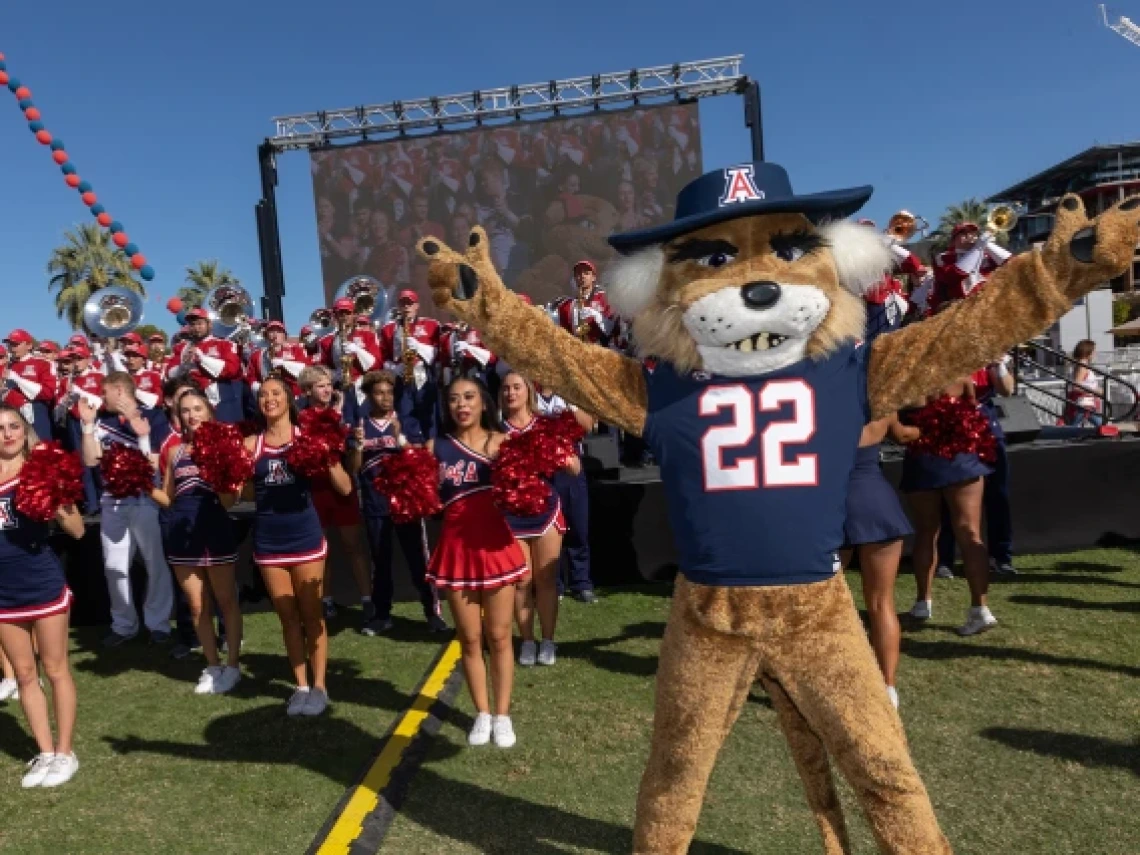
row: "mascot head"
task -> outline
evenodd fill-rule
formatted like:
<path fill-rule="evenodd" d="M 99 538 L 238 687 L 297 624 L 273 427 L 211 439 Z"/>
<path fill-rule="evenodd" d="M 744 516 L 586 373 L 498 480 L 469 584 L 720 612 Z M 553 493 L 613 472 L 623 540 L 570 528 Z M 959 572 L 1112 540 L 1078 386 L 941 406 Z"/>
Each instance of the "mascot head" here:
<path fill-rule="evenodd" d="M 725 376 L 751 376 L 772 372 L 808 357 L 822 358 L 842 343 L 862 337 L 866 320 L 862 293 L 879 283 L 892 264 L 889 247 L 874 229 L 843 220 L 866 202 L 873 190 L 868 186 L 808 195 L 795 195 L 785 169 L 774 164 L 758 162 L 712 171 L 691 182 L 678 195 L 675 219 L 669 224 L 610 237 L 610 243 L 622 256 L 609 267 L 604 285 L 614 310 L 631 321 L 640 354 L 669 361 L 681 370 L 701 369 Z"/>

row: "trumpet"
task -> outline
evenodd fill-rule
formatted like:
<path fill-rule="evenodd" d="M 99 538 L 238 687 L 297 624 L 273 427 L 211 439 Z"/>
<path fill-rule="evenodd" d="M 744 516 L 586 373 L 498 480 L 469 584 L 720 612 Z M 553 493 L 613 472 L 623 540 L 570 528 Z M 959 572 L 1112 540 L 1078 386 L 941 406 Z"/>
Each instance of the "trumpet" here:
<path fill-rule="evenodd" d="M 929 224 L 924 218 L 913 214 L 906 210 L 900 210 L 891 217 L 885 230 L 886 234 L 901 243 L 906 243 L 917 233 L 925 234 L 929 228 Z"/>
<path fill-rule="evenodd" d="M 989 210 L 984 230 L 996 233 L 1007 233 L 1016 225 L 1019 216 L 1011 205 L 998 205 Z"/>

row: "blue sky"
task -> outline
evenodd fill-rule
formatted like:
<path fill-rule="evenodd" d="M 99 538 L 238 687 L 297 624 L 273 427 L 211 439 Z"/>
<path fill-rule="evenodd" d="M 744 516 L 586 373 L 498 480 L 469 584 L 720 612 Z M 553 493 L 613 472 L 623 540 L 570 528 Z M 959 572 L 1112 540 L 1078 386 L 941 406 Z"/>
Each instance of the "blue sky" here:
<path fill-rule="evenodd" d="M 901 206 L 935 221 L 946 204 L 994 191 L 1091 145 L 1140 138 L 1140 119 L 1134 107 L 1140 50 L 1104 27 L 1096 4 L 1082 0 L 1006 0 L 983 3 L 794 2 L 644 3 L 585 0 L 569 5 L 542 2 L 420 3 L 277 0 L 273 3 L 204 0 L 191 4 L 121 0 L 111 4 L 58 0 L 7 4 L 0 44 L 11 72 L 31 87 L 48 129 L 64 140 L 76 166 L 156 268 L 146 319 L 171 330 L 175 323 L 163 306 L 196 259 L 219 258 L 260 297 L 261 281 L 253 209 L 259 193 L 255 146 L 273 131 L 272 116 L 744 53 L 745 71 L 763 85 L 767 157 L 787 167 L 798 191 L 817 191 L 870 182 L 876 189 L 865 213 L 882 223 Z M 18 324 L 44 338 L 66 335 L 48 294 L 45 264 L 65 229 L 90 217 L 32 134 L 7 90 L 0 93 L 0 282 L 4 331 Z M 320 301 L 319 261 L 307 154 L 293 153 L 280 158 L 279 204 L 287 290 L 285 319 L 293 331 Z M 740 98 L 728 97 L 702 102 L 703 141 L 706 169 L 749 158 Z M 1140 21 L 1140 0 L 1122 0 L 1109 10 Z"/>

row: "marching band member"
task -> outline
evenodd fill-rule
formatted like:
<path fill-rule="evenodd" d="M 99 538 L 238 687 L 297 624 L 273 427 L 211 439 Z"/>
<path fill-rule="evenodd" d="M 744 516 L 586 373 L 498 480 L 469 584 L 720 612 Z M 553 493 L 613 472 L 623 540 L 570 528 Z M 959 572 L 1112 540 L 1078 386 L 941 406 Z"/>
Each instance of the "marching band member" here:
<path fill-rule="evenodd" d="M 49 340 L 42 340 L 37 343 L 33 352 L 35 355 L 46 360 L 54 366 L 60 353 L 60 347 L 56 342 Z"/>
<path fill-rule="evenodd" d="M 314 362 L 330 369 L 345 391 L 353 387 L 354 406 L 360 406 L 364 401 L 359 389 L 359 381 L 365 373 L 375 367 L 381 358 L 381 346 L 376 334 L 370 329 L 355 329 L 354 301 L 348 298 L 342 298 L 334 301 L 333 314 L 336 329 L 319 340 L 319 356 Z M 348 376 L 343 376 L 346 363 L 348 368 Z"/>
<path fill-rule="evenodd" d="M 486 384 L 493 373 L 496 358 L 484 344 L 478 332 L 461 321 L 443 326 L 440 338 L 440 363 L 442 367 L 442 378 L 445 385 L 457 376 L 476 376 Z"/>
<path fill-rule="evenodd" d="M 0 402 L 16 408 L 35 429 L 37 436 L 51 438 L 51 409 L 54 403 L 56 384 L 54 365 L 47 360 L 32 354 L 35 339 L 24 329 L 15 329 L 3 340 L 10 353 L 10 363 L 6 367 L 4 389 Z"/>
<path fill-rule="evenodd" d="M 148 368 L 160 374 L 160 376 L 164 373 L 166 364 L 166 341 L 164 336 L 160 333 L 155 333 L 150 335 L 147 341 L 147 348 Z"/>
<path fill-rule="evenodd" d="M 214 407 L 219 421 L 230 423 L 242 421 L 242 375 L 241 364 L 237 349 L 233 342 L 209 335 L 209 321 L 207 312 L 199 307 L 187 312 L 188 338 L 175 345 L 167 365 L 167 376 L 172 377 L 189 376 L 203 390 Z"/>
<path fill-rule="evenodd" d="M 900 327 L 909 309 L 903 285 L 891 270 L 884 273 L 880 284 L 865 294 L 867 317 L 865 339 L 868 343 L 880 334 Z M 920 277 L 926 270 L 917 256 L 907 249 L 897 237 L 888 234 L 884 236 L 894 257 L 898 271 L 909 276 Z M 873 220 L 861 219 L 858 224 L 877 229 Z"/>
<path fill-rule="evenodd" d="M 312 328 L 309 324 L 305 324 L 300 328 L 298 336 L 300 343 L 308 355 L 315 355 L 318 351 L 319 343 L 312 330 Z"/>
<path fill-rule="evenodd" d="M 60 388 L 54 415 L 56 424 L 60 425 L 64 446 L 69 450 L 82 453 L 82 421 L 78 405 L 80 400 L 85 400 L 97 410 L 103 406 L 102 394 L 104 375 L 90 365 L 90 352 L 85 345 L 78 344 L 65 349 L 61 354 Z M 84 512 L 95 513 L 99 507 L 99 496 L 93 467 L 84 467 Z"/>
<path fill-rule="evenodd" d="M 374 484 L 376 468 L 385 456 L 396 452 L 408 443 L 395 412 L 396 377 L 391 371 L 372 371 L 363 378 L 362 388 L 366 396 L 367 417 L 358 421 L 354 430 L 355 441 L 349 451 L 350 471 L 357 473 L 373 564 L 372 583 L 373 618 L 365 623 L 361 633 L 371 636 L 392 629 L 391 612 L 394 595 L 392 559 L 393 555 L 393 536 L 399 542 L 411 580 L 419 595 L 425 618 L 431 632 L 445 632 L 449 628 L 441 616 L 435 589 L 425 579 L 428 554 L 426 531 L 422 520 L 401 524 L 391 521 L 388 498 L 376 491 Z"/>
<path fill-rule="evenodd" d="M 418 317 L 419 304 L 416 292 L 404 289 L 398 296 L 398 319 L 386 323 L 381 330 L 380 341 L 383 365 L 398 377 L 397 412 L 401 421 L 408 429 L 408 440 L 418 444 L 435 436 L 437 427 L 437 389 L 432 370 L 437 360 L 440 341 L 440 325 L 435 319 Z M 413 425 L 418 426 L 419 435 L 411 433 Z"/>
<path fill-rule="evenodd" d="M 288 342 L 286 327 L 281 321 L 270 321 L 265 326 L 265 335 L 269 342 L 268 346 L 254 351 L 249 362 L 246 378 L 255 396 L 262 382 L 272 375 L 285 380 L 295 397 L 301 394 L 300 377 L 303 370 L 309 363 L 309 357 L 302 344 Z"/>
<path fill-rule="evenodd" d="M 122 356 L 126 366 L 126 370 L 132 377 L 136 383 L 135 395 L 141 407 L 151 411 L 163 403 L 162 386 L 162 379 L 159 372 L 148 367 L 145 353 L 141 346 L 132 343 L 124 346 L 122 350 Z"/>
<path fill-rule="evenodd" d="M 131 560 L 136 550 L 142 555 L 148 575 L 146 598 L 143 609 L 144 619 L 154 643 L 165 643 L 170 637 L 169 621 L 173 602 L 171 573 L 164 554 L 157 505 L 150 496 L 115 498 L 104 492 L 101 503 L 101 538 L 112 616 L 111 632 L 103 640 L 104 647 L 117 647 L 135 637 L 139 630 L 130 577 Z M 82 455 L 85 466 L 98 466 L 105 448 L 117 443 L 134 448 L 156 461 L 155 447 L 161 447 L 169 432 L 169 424 L 162 409 L 142 410 L 136 400 L 134 379 L 125 372 L 111 372 L 103 381 L 104 410 L 100 412 L 85 398 L 80 399 L 78 407 L 82 422 Z"/>
<path fill-rule="evenodd" d="M 614 316 L 603 291 L 597 287 L 597 270 L 594 263 L 585 258 L 574 265 L 573 272 L 577 296 L 560 298 L 553 306 L 557 321 L 562 328 L 588 342 L 604 344 L 608 342 L 613 329 Z"/>
<path fill-rule="evenodd" d="M 81 333 L 76 333 L 69 338 L 67 344 L 67 348 L 74 350 L 82 349 L 87 352 L 88 365 L 90 369 L 104 375 L 107 373 L 105 364 L 97 358 L 97 356 L 91 343 L 85 335 Z"/>
<path fill-rule="evenodd" d="M 954 226 L 951 235 L 951 248 L 936 257 L 934 268 L 934 284 L 930 299 L 930 309 L 933 314 L 952 301 L 964 298 L 984 283 L 991 274 L 1011 257 L 1010 253 L 995 243 L 993 234 L 987 231 L 981 233 L 978 226 L 971 222 L 963 222 Z"/>
<path fill-rule="evenodd" d="M 19 512 L 16 501 L 22 467 L 39 438 L 17 409 L 4 404 L 0 408 L 0 503 L 5 509 L 4 525 L 0 527 L 0 645 L 11 664 L 18 685 L 19 699 L 39 752 L 21 781 L 24 788 L 58 786 L 70 780 L 80 767 L 71 746 L 77 707 L 76 688 L 68 665 L 69 615 L 72 598 L 61 563 L 49 545 L 50 524 L 33 521 Z M 84 535 L 84 521 L 73 505 L 57 509 L 55 519 L 66 534 L 77 540 Z M 38 675 L 37 654 L 52 688 L 52 704 L 58 734 L 53 740 L 47 702 Z"/>

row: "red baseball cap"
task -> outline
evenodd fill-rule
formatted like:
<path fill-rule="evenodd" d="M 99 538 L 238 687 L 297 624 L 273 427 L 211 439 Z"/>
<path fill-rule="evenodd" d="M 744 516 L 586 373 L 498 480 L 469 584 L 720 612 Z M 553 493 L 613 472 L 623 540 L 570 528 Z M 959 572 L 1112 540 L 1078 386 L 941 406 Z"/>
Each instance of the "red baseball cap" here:
<path fill-rule="evenodd" d="M 306 324 L 301 327 L 299 334 L 302 336 L 304 336 L 312 333 L 312 329 L 310 325 Z"/>
<path fill-rule="evenodd" d="M 91 350 L 85 345 L 76 345 L 67 349 L 72 354 L 72 358 L 83 359 L 91 358 Z"/>
<path fill-rule="evenodd" d="M 142 344 L 142 338 L 137 332 L 130 332 L 120 336 L 120 341 L 132 344 Z"/>
<path fill-rule="evenodd" d="M 353 313 L 355 310 L 355 304 L 353 300 L 348 298 L 340 298 L 335 301 L 332 308 L 334 312 L 348 312 Z"/>
<path fill-rule="evenodd" d="M 594 263 L 586 258 L 575 262 L 573 269 L 575 273 L 580 267 L 586 267 L 597 275 L 597 269 Z"/>
<path fill-rule="evenodd" d="M 87 345 L 88 341 L 87 337 L 81 333 L 75 333 L 68 340 L 68 345 L 80 344 Z"/>
<path fill-rule="evenodd" d="M 407 301 L 418 304 L 419 300 L 418 294 L 414 290 L 406 289 L 400 292 L 398 296 L 398 302 L 403 302 Z"/>
<path fill-rule="evenodd" d="M 953 227 L 951 235 L 952 239 L 966 232 L 979 233 L 979 228 L 977 224 L 970 222 L 960 222 Z"/>
<path fill-rule="evenodd" d="M 265 323 L 264 330 L 267 332 L 272 329 L 276 329 L 284 333 L 287 332 L 285 325 L 281 321 L 275 320 Z"/>
<path fill-rule="evenodd" d="M 208 314 L 203 308 L 194 308 L 187 312 L 185 316 L 188 321 L 195 319 L 199 319 L 208 320 Z"/>
<path fill-rule="evenodd" d="M 11 344 L 34 343 L 33 337 L 25 330 L 17 328 L 10 332 L 4 339 L 5 343 Z"/>
<path fill-rule="evenodd" d="M 370 327 L 372 322 L 369 316 L 365 315 L 359 315 L 356 319 L 356 325 L 359 327 Z"/>
<path fill-rule="evenodd" d="M 160 343 L 164 344 L 165 340 L 164 336 L 160 333 L 154 333 L 148 337 L 148 343 Z"/>
<path fill-rule="evenodd" d="M 60 350 L 60 346 L 56 342 L 49 340 L 41 340 L 37 346 L 39 350 L 54 354 L 58 354 Z"/>

